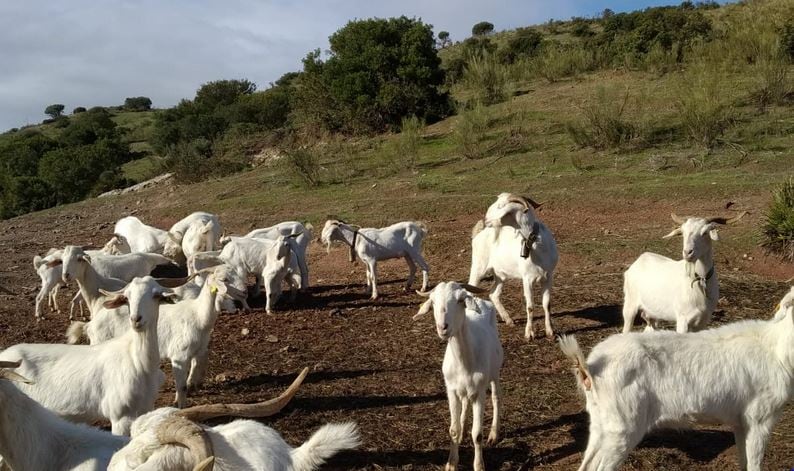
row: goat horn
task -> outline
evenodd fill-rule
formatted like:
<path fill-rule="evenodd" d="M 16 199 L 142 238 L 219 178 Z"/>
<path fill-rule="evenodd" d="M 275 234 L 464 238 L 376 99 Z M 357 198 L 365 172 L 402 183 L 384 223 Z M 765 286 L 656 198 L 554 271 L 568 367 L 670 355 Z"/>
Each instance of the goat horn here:
<path fill-rule="evenodd" d="M 521 196 L 511 194 L 511 195 L 508 196 L 506 201 L 509 203 L 515 203 L 523 205 L 525 209 L 529 209 L 530 205 L 529 201 L 525 198 Z"/>
<path fill-rule="evenodd" d="M 718 217 L 707 218 L 707 223 L 714 223 L 722 225 L 726 225 L 733 224 L 746 215 L 749 214 L 747 211 L 743 211 L 743 212 L 732 218 Z"/>
<path fill-rule="evenodd" d="M 432 290 L 426 291 L 416 290 L 416 294 L 417 294 L 423 297 L 429 297 L 432 292 Z"/>
<path fill-rule="evenodd" d="M 202 427 L 183 416 L 179 414 L 174 414 L 165 419 L 158 427 L 156 431 L 156 435 L 159 442 L 164 445 L 179 445 L 187 448 L 195 458 L 196 462 L 200 463 L 195 469 L 211 470 L 214 460 L 207 465 L 205 461 L 213 457 L 213 450 L 212 443 L 207 433 Z"/>
<path fill-rule="evenodd" d="M 233 286 L 226 285 L 226 289 L 228 294 L 233 298 L 241 302 L 247 301 L 248 293 L 241 290 Z"/>
<path fill-rule="evenodd" d="M 21 360 L 16 360 L 18 361 L 0 361 L 0 368 L 18 368 L 21 364 Z"/>
<path fill-rule="evenodd" d="M 210 471 L 213 469 L 215 458 L 214 456 L 211 456 L 199 463 L 193 468 L 193 471 Z"/>
<path fill-rule="evenodd" d="M 296 238 L 303 234 L 304 231 L 302 229 L 301 231 L 287 235 L 286 238 Z"/>
<path fill-rule="evenodd" d="M 170 288 L 176 288 L 182 286 L 196 277 L 198 273 L 195 273 L 189 276 L 180 278 L 156 278 L 155 281 L 163 287 Z"/>
<path fill-rule="evenodd" d="M 683 218 L 679 216 L 674 213 L 671 213 L 671 217 L 673 221 L 680 225 L 684 224 L 686 222 L 687 218 Z"/>
<path fill-rule="evenodd" d="M 304 368 L 300 374 L 293 382 L 286 391 L 276 398 L 270 400 L 252 404 L 211 404 L 195 406 L 183 409 L 176 413 L 190 420 L 201 421 L 213 418 L 230 416 L 235 417 L 257 418 L 271 416 L 282 410 L 290 401 L 295 395 L 308 373 L 309 368 Z"/>
<path fill-rule="evenodd" d="M 461 287 L 470 292 L 474 294 L 485 294 L 490 292 L 490 290 L 470 285 L 466 283 L 461 283 Z"/>

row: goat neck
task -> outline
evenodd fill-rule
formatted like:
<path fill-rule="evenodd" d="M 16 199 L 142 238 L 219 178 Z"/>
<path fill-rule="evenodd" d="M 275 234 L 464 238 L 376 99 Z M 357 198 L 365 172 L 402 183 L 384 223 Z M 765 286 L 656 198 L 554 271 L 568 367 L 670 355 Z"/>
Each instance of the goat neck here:
<path fill-rule="evenodd" d="M 471 347 L 474 343 L 474 339 L 472 339 L 467 326 L 467 320 L 464 313 L 464 319 L 458 332 L 453 333 L 448 339 L 448 347 L 456 358 L 460 359 L 462 368 L 467 372 L 471 372 L 473 359 L 473 353 Z"/>

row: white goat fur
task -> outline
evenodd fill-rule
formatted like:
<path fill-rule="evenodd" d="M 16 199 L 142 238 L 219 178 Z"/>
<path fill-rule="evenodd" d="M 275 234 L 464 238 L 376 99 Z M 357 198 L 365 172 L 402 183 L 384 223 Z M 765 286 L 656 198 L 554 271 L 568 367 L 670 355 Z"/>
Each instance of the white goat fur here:
<path fill-rule="evenodd" d="M 287 221 L 266 228 L 256 229 L 242 237 L 249 238 L 276 240 L 281 236 L 286 236 L 297 233 L 301 234 L 295 238 L 295 251 L 296 261 L 300 270 L 300 275 L 301 279 L 300 290 L 303 291 L 309 287 L 309 275 L 308 266 L 306 260 L 306 252 L 308 245 L 312 240 L 314 227 L 310 223 L 304 224 L 297 221 Z M 231 237 L 223 237 L 220 244 L 224 245 L 230 241 Z"/>
<path fill-rule="evenodd" d="M 493 406 L 493 420 L 487 444 L 491 445 L 497 442 L 499 429 L 501 392 L 500 371 L 503 361 L 503 352 L 496 325 L 496 314 L 492 303 L 477 298 L 456 282 L 442 282 L 435 287 L 414 318 L 416 320 L 433 309 L 436 331 L 440 338 L 448 341 L 442 367 L 448 398 L 451 421 L 450 430 L 451 446 L 447 469 L 456 469 L 458 462 L 458 449 L 463 437 L 468 405 L 472 405 L 472 438 L 475 448 L 474 471 L 484 470 L 482 452 L 482 423 L 486 390 L 490 387 Z"/>
<path fill-rule="evenodd" d="M 218 216 L 204 212 L 194 212 L 173 225 L 167 233 L 167 239 L 164 246 L 163 254 L 176 261 L 179 265 L 183 265 L 190 256 L 198 252 L 216 250 L 219 246 L 219 239 L 222 232 L 222 228 Z"/>
<path fill-rule="evenodd" d="M 354 252 L 366 267 L 366 286 L 371 289 L 371 299 L 378 299 L 377 280 L 377 261 L 398 258 L 404 258 L 409 268 L 409 276 L 406 283 L 406 290 L 410 289 L 416 275 L 416 264 L 421 268 L 423 277 L 422 291 L 427 291 L 429 267 L 422 255 L 422 243 L 428 232 L 427 228 L 423 223 L 410 221 L 397 223 L 383 228 L 359 228 L 337 220 L 327 220 L 321 235 L 321 242 L 326 244 L 330 252 L 330 244 L 335 241 L 344 243 L 350 247 L 350 261 L 353 262 Z"/>
<path fill-rule="evenodd" d="M 683 334 L 671 332 L 634 333 L 614 335 L 594 347 L 586 361 L 574 337 L 563 337 L 560 342 L 563 353 L 574 361 L 577 380 L 585 395 L 590 421 L 590 438 L 579 470 L 616 470 L 630 452 L 650 430 L 663 427 L 685 427 L 694 422 L 707 423 L 715 421 L 732 427 L 737 445 L 740 469 L 760 471 L 767 441 L 786 404 L 794 395 L 794 293 L 792 290 L 781 305 L 785 312 L 771 320 L 748 320 L 694 333 Z"/>
<path fill-rule="evenodd" d="M 228 264 L 247 276 L 254 275 L 256 279 L 254 296 L 258 294 L 260 285 L 264 284 L 266 296 L 266 312 L 271 313 L 273 307 L 280 296 L 282 283 L 286 280 L 290 287 L 293 300 L 300 283 L 300 272 L 296 258 L 293 254 L 296 250 L 294 237 L 280 236 L 277 240 L 234 237 L 223 247 L 217 261 Z"/>
<path fill-rule="evenodd" d="M 534 283 L 542 283 L 542 305 L 545 316 L 545 331 L 547 337 L 554 337 L 550 316 L 550 303 L 554 272 L 559 258 L 556 242 L 550 230 L 542 223 L 538 221 L 538 236 L 532 244 L 529 258 L 522 258 L 521 253 L 525 238 L 512 226 L 492 227 L 484 227 L 484 222 L 480 221 L 473 230 L 472 247 L 472 259 L 469 280 L 469 285 L 478 286 L 481 280 L 489 274 L 493 274 L 495 282 L 490 298 L 502 318 L 510 326 L 514 322 L 503 305 L 500 298 L 505 281 L 509 279 L 518 279 L 522 281 L 527 321 L 525 329 L 525 337 L 530 339 L 535 337 L 533 322 L 533 300 L 532 287 Z"/>
<path fill-rule="evenodd" d="M 157 327 L 158 335 L 158 347 L 160 358 L 171 362 L 176 388 L 175 403 L 181 408 L 186 405 L 188 387 L 197 388 L 203 380 L 207 367 L 210 337 L 219 313 L 224 309 L 224 300 L 233 296 L 227 294 L 229 289 L 234 290 L 242 282 L 242 278 L 234 275 L 229 267 L 221 265 L 206 280 L 197 297 L 193 298 L 183 299 L 173 304 L 160 304 Z M 126 321 L 123 310 L 106 309 L 98 314 L 81 329 L 70 328 L 69 335 L 70 342 L 76 342 L 84 331 L 89 338 L 91 345 L 100 345 L 110 339 L 120 337 L 130 330 L 130 324 Z"/>
<path fill-rule="evenodd" d="M 111 434 L 85 425 L 72 423 L 59 417 L 22 392 L 11 381 L 18 381 L 22 380 L 9 375 L 9 370 L 0 370 L 0 377 L 9 378 L 0 380 L 0 452 L 3 463 L 15 471 L 93 471 L 106 469 L 113 455 L 128 442 L 127 438 Z"/>
<path fill-rule="evenodd" d="M 624 276 L 623 333 L 630 332 L 637 314 L 641 312 L 647 323 L 647 330 L 653 330 L 658 321 L 675 322 L 677 332 L 682 333 L 692 330 L 701 330 L 708 325 L 719 298 L 719 284 L 713 257 L 712 240 L 718 240 L 717 228 L 718 224 L 703 218 L 687 218 L 683 224 L 664 237 L 669 238 L 681 233 L 683 239 L 682 260 L 674 260 L 658 254 L 648 252 L 644 253 L 626 270 Z M 709 271 L 712 275 L 706 280 Z"/>
<path fill-rule="evenodd" d="M 109 418 L 114 434 L 128 434 L 131 423 L 138 416 L 153 409 L 158 390 L 164 379 L 160 366 L 157 335 L 158 304 L 161 299 L 173 296 L 171 291 L 163 288 L 151 277 L 135 278 L 116 299 L 117 303 L 129 303 L 130 311 L 129 320 L 133 326 L 125 335 L 98 345 L 22 344 L 13 346 L 0 353 L 0 359 L 10 361 L 23 360 L 18 372 L 33 381 L 33 385 L 19 384 L 20 389 L 32 398 L 61 416 L 70 420 L 87 423 Z"/>
<path fill-rule="evenodd" d="M 317 469 L 323 462 L 341 450 L 356 448 L 359 444 L 359 436 L 354 423 L 328 424 L 320 428 L 302 445 L 294 449 L 284 441 L 276 431 L 258 422 L 250 420 L 237 420 L 230 423 L 213 427 L 203 427 L 211 441 L 215 458 L 214 471 L 309 471 Z M 197 464 L 194 457 L 186 448 L 173 445 L 161 445 L 156 435 L 157 427 L 177 410 L 170 408 L 162 408 L 140 417 L 132 426 L 132 441 L 113 456 L 108 471 L 127 471 L 192 469 Z"/>
<path fill-rule="evenodd" d="M 124 253 L 162 253 L 168 237 L 167 231 L 151 226 L 145 224 L 134 216 L 127 216 L 117 221 L 114 227 L 114 234 L 120 237 L 119 242 L 126 243 L 126 247 L 124 246 L 120 247 L 120 251 Z"/>

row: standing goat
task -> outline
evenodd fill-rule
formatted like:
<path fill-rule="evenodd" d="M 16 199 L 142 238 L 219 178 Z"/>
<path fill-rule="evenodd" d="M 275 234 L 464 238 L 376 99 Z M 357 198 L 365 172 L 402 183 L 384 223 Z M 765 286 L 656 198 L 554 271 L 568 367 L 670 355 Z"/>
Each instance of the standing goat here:
<path fill-rule="evenodd" d="M 295 238 L 294 253 L 300 272 L 301 281 L 300 286 L 300 291 L 305 291 L 309 286 L 309 277 L 308 266 L 306 260 L 306 252 L 308 245 L 311 241 L 312 237 L 313 226 L 309 223 L 303 224 L 297 221 L 287 221 L 266 228 L 256 229 L 243 236 L 245 238 L 251 238 L 272 240 L 276 240 L 281 236 L 289 236 L 293 234 L 301 234 Z M 220 241 L 221 245 L 224 245 L 233 239 L 228 236 L 223 236 Z"/>
<path fill-rule="evenodd" d="M 61 416 L 70 420 L 89 423 L 104 419 L 110 419 L 113 433 L 126 435 L 133 420 L 140 415 L 153 409 L 157 393 L 164 379 L 160 366 L 157 333 L 158 307 L 160 302 L 170 300 L 174 295 L 170 289 L 162 287 L 152 277 L 137 278 L 105 304 L 109 309 L 129 304 L 129 318 L 132 328 L 123 336 L 97 345 L 21 344 L 13 346 L 0 353 L 0 360 L 22 360 L 18 372 L 33 381 L 32 385 L 21 384 L 20 389 L 32 398 Z"/>
<path fill-rule="evenodd" d="M 470 293 L 488 292 L 474 287 L 453 282 L 440 282 L 430 293 L 418 293 L 428 298 L 413 319 L 416 320 L 429 312 L 432 307 L 437 333 L 440 338 L 448 342 L 442 366 L 448 398 L 451 420 L 450 433 L 451 447 L 446 469 L 454 470 L 458 463 L 458 449 L 463 437 L 468 405 L 472 403 L 472 437 L 475 449 L 474 471 L 484 470 L 482 451 L 482 422 L 486 392 L 490 385 L 493 408 L 493 421 L 487 444 L 492 445 L 498 441 L 500 413 L 501 389 L 499 376 L 503 361 L 503 352 L 496 325 L 496 315 L 492 304 L 475 297 Z"/>
<path fill-rule="evenodd" d="M 167 239 L 164 245 L 163 254 L 177 262 L 179 266 L 184 266 L 188 257 L 198 252 L 215 250 L 219 245 L 219 241 L 222 231 L 218 216 L 204 212 L 194 212 L 173 225 L 167 234 Z"/>
<path fill-rule="evenodd" d="M 534 309 L 532 287 L 535 283 L 543 283 L 542 304 L 545 316 L 545 330 L 547 338 L 552 338 L 554 334 L 551 322 L 550 303 L 554 271 L 559 259 L 556 242 L 550 230 L 535 217 L 532 208 L 540 205 L 527 198 L 503 193 L 487 211 L 486 220 L 478 222 L 472 230 L 472 261 L 469 279 L 469 285 L 478 286 L 481 280 L 489 274 L 493 274 L 495 282 L 490 298 L 505 323 L 513 326 L 513 321 L 500 300 L 505 280 L 519 278 L 522 282 L 527 320 L 524 336 L 528 339 L 534 338 L 533 313 Z M 521 231 L 528 231 L 526 235 Z"/>
<path fill-rule="evenodd" d="M 416 272 L 416 264 L 421 268 L 423 277 L 422 291 L 427 291 L 429 267 L 422 255 L 422 243 L 427 234 L 427 228 L 422 222 L 400 222 L 384 228 L 362 228 L 337 220 L 327 220 L 321 235 L 321 242 L 326 244 L 329 252 L 331 243 L 335 241 L 343 242 L 349 246 L 349 260 L 353 263 L 355 254 L 362 260 L 366 269 L 366 286 L 371 289 L 371 299 L 378 299 L 376 266 L 378 261 L 397 258 L 404 258 L 409 268 L 409 276 L 407 280 L 405 289 L 409 290 L 414 281 Z"/>
<path fill-rule="evenodd" d="M 676 331 L 680 333 L 703 329 L 708 325 L 719 298 L 719 285 L 713 258 L 712 240 L 718 240 L 717 226 L 735 223 L 747 213 L 743 212 L 734 218 L 682 218 L 672 213 L 672 220 L 681 225 L 663 238 L 668 239 L 678 235 L 683 237 L 682 260 L 675 260 L 650 252 L 643 253 L 627 270 L 624 275 L 623 333 L 630 332 L 636 316 L 639 311 L 648 324 L 645 330 L 653 330 L 658 320 L 676 322 Z"/>
<path fill-rule="evenodd" d="M 114 238 L 117 243 L 117 250 L 121 253 L 157 253 L 162 254 L 165 245 L 168 239 L 168 235 L 167 231 L 151 226 L 145 224 L 134 216 L 127 216 L 117 221 L 114 227 Z"/>
<path fill-rule="evenodd" d="M 563 353 L 573 361 L 578 385 L 583 390 L 590 419 L 590 437 L 579 470 L 617 470 L 626 457 L 650 430 L 663 427 L 682 427 L 694 422 L 707 423 L 715 421 L 730 426 L 734 432 L 741 470 L 760 471 L 767 441 L 785 406 L 794 394 L 794 289 L 781 302 L 782 313 L 769 320 L 747 320 L 699 332 L 683 334 L 666 331 L 613 335 L 594 347 L 586 362 L 574 336 L 563 336 L 559 342 Z"/>

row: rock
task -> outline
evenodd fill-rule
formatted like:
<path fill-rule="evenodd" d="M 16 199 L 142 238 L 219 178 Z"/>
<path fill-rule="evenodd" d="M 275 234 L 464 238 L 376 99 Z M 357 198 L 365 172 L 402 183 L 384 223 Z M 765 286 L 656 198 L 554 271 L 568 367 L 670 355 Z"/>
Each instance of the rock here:
<path fill-rule="evenodd" d="M 243 328 L 241 331 L 241 335 L 244 336 L 248 336 L 250 332 L 251 331 L 247 328 Z"/>
<path fill-rule="evenodd" d="M 265 340 L 270 343 L 276 343 L 278 342 L 278 338 L 276 336 L 272 335 L 269 335 L 265 337 Z"/>

